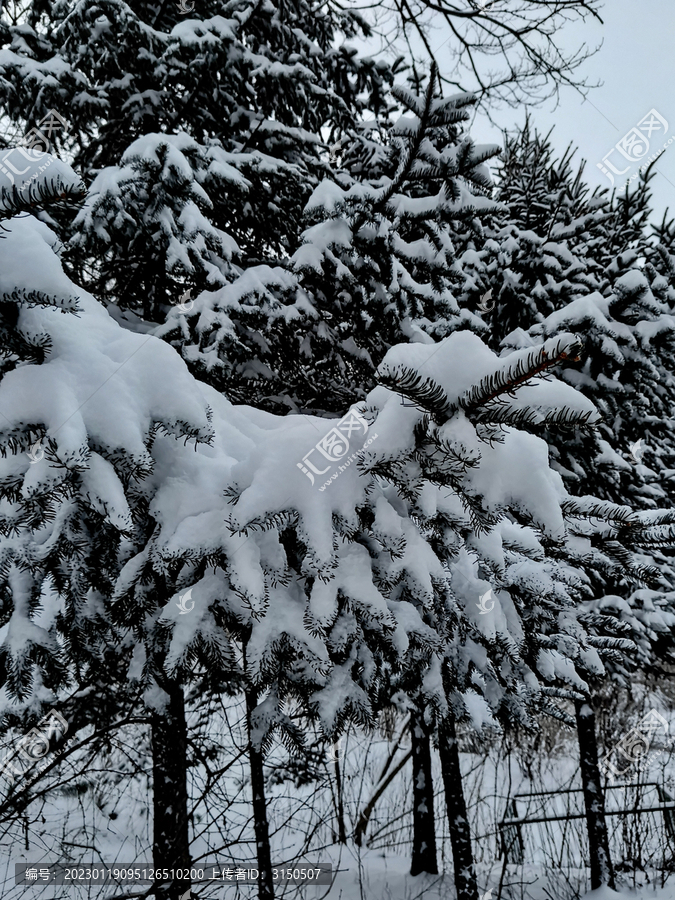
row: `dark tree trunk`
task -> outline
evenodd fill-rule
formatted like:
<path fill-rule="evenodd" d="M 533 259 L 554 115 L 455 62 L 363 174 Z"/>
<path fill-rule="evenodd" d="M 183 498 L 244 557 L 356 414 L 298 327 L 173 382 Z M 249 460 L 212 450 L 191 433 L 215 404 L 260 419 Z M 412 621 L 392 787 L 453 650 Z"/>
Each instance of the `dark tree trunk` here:
<path fill-rule="evenodd" d="M 472 851 L 471 838 L 463 790 L 459 751 L 454 720 L 450 717 L 439 726 L 439 750 L 446 803 L 449 832 L 453 857 L 455 886 L 458 900 L 478 900 L 478 891 Z"/>
<path fill-rule="evenodd" d="M 575 701 L 575 708 L 578 736 L 581 774 L 589 843 L 591 874 L 591 889 L 594 890 L 606 885 L 614 889 L 614 874 L 609 849 L 608 834 L 605 815 L 604 796 L 600 780 L 594 711 L 589 701 Z"/>
<path fill-rule="evenodd" d="M 259 872 L 258 887 L 258 895 L 261 900 L 273 900 L 274 896 L 268 823 L 267 815 L 263 761 L 262 752 L 254 747 L 251 738 L 251 716 L 257 705 L 257 692 L 250 688 L 246 692 L 248 750 L 251 773 L 252 798 L 258 868 Z"/>
<path fill-rule="evenodd" d="M 435 833 L 434 800 L 431 759 L 430 737 L 421 713 L 415 709 L 411 714 L 410 727 L 412 750 L 413 818 L 413 842 L 411 866 L 411 876 L 423 873 L 438 874 Z"/>
<path fill-rule="evenodd" d="M 153 771 L 153 862 L 155 869 L 185 869 L 189 872 L 191 863 L 188 830 L 187 765 L 187 731 L 183 692 L 180 683 L 163 681 L 161 686 L 170 698 L 164 713 L 153 712 L 151 716 Z M 155 889 L 156 900 L 180 900 L 191 887 L 190 878 L 170 882 L 168 878 Z"/>
<path fill-rule="evenodd" d="M 338 827 L 338 839 L 340 844 L 346 845 L 347 841 L 344 808 L 344 802 L 342 786 L 342 776 L 340 764 L 339 753 L 334 755 L 334 768 L 336 780 L 337 809 Z"/>

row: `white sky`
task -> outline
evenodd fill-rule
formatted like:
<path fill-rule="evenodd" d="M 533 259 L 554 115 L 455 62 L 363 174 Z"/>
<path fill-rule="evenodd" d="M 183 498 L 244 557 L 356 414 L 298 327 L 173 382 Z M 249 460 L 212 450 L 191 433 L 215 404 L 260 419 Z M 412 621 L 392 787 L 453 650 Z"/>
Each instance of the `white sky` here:
<path fill-rule="evenodd" d="M 567 25 L 561 35 L 560 46 L 575 49 L 582 42 L 593 48 L 602 42 L 602 47 L 580 70 L 592 82 L 603 82 L 602 86 L 591 90 L 586 101 L 574 89 L 562 89 L 558 108 L 553 110 L 554 101 L 530 110 L 532 121 L 539 131 L 546 133 L 553 125 L 552 143 L 562 153 L 570 142 L 579 149 L 574 161 L 586 158 L 585 180 L 592 186 L 612 187 L 609 181 L 596 166 L 618 141 L 653 108 L 668 122 L 667 138 L 675 134 L 675 0 L 607 0 L 600 12 L 605 25 L 589 17 L 586 23 Z M 654 219 L 660 219 L 666 206 L 675 214 L 675 140 L 655 165 L 657 173 L 652 182 L 652 202 L 655 210 Z M 472 137 L 478 142 L 503 144 L 500 127 L 509 128 L 524 121 L 526 110 L 506 109 L 492 113 L 499 126 L 493 126 L 484 115 L 478 114 L 471 128 Z M 617 169 L 632 166 L 623 177 L 615 176 L 617 186 L 638 170 L 640 163 L 630 163 L 615 152 L 610 157 Z M 651 150 L 644 157 L 645 162 L 666 139 L 653 137 Z M 433 47 L 443 43 L 443 34 L 439 33 Z M 443 63 L 442 51 L 438 62 Z"/>
<path fill-rule="evenodd" d="M 552 101 L 542 108 L 532 110 L 532 120 L 543 133 L 555 126 L 552 139 L 557 151 L 563 151 L 571 141 L 580 150 L 574 159 L 587 158 L 585 178 L 590 185 L 611 186 L 609 181 L 596 166 L 617 142 L 653 108 L 668 122 L 668 138 L 675 133 L 675 0 L 607 0 L 601 12 L 605 25 L 590 20 L 585 24 L 569 26 L 563 36 L 563 46 L 575 46 L 583 39 L 590 47 L 604 42 L 598 53 L 587 62 L 583 70 L 591 81 L 603 81 L 602 86 L 590 91 L 586 101 L 573 89 L 562 89 L 558 110 L 552 111 Z M 652 182 L 654 217 L 659 219 L 667 206 L 675 215 L 675 141 L 655 164 L 657 173 Z M 475 140 L 500 142 L 499 132 L 482 116 L 478 116 L 471 133 Z M 524 112 L 505 110 L 495 115 L 501 125 L 508 127 L 524 120 Z M 622 169 L 630 163 L 615 152 L 610 156 L 617 169 Z M 623 178 L 616 177 L 617 184 L 637 170 L 639 163 L 633 165 Z M 663 137 L 653 149 L 665 142 Z"/>

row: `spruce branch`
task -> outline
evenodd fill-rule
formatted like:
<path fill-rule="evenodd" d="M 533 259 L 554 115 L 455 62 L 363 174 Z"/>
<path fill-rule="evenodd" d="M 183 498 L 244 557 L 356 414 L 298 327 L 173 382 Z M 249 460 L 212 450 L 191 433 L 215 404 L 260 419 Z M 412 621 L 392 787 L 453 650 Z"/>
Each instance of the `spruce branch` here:
<path fill-rule="evenodd" d="M 378 381 L 383 385 L 391 390 L 412 401 L 414 405 L 428 412 L 436 419 L 443 415 L 450 406 L 450 402 L 443 388 L 432 379 L 423 377 L 417 370 L 407 366 L 395 366 L 390 368 L 385 366 L 378 370 Z"/>
<path fill-rule="evenodd" d="M 534 349 L 523 358 L 518 359 L 515 364 L 503 370 L 499 370 L 483 379 L 475 386 L 448 411 L 447 419 L 460 407 L 468 414 L 476 413 L 479 409 L 505 395 L 514 396 L 516 391 L 534 379 L 542 376 L 557 365 L 569 360 L 579 361 L 582 344 L 577 340 L 570 342 L 568 338 L 559 338 L 553 346 L 547 345 Z"/>
<path fill-rule="evenodd" d="M 380 192 L 374 199 L 370 210 L 361 210 L 355 218 L 352 228 L 352 233 L 356 235 L 368 219 L 372 220 L 373 215 L 386 208 L 389 202 L 394 195 L 404 184 L 417 160 L 421 146 L 428 128 L 433 100 L 434 88 L 438 74 L 436 64 L 432 63 L 429 79 L 424 98 L 423 106 L 420 111 L 419 103 L 416 98 L 411 107 L 410 101 L 414 100 L 410 94 L 402 88 L 397 96 L 394 88 L 394 94 L 401 103 L 417 115 L 419 121 L 407 150 L 403 153 L 396 172 L 389 185 Z"/>
<path fill-rule="evenodd" d="M 588 645 L 600 650 L 619 650 L 629 652 L 635 649 L 635 643 L 630 639 L 611 636 L 603 636 L 589 635 L 586 639 Z M 611 617 L 602 617 L 606 619 Z M 626 625 L 629 623 L 621 623 Z"/>
<path fill-rule="evenodd" d="M 498 399 L 494 404 L 481 407 L 473 418 L 474 422 L 495 424 L 522 429 L 529 427 L 539 426 L 558 427 L 566 429 L 587 426 L 595 414 L 591 411 L 578 412 L 571 409 L 550 409 L 543 412 L 535 407 L 515 409 L 508 403 Z"/>
<path fill-rule="evenodd" d="M 401 161 L 397 171 L 389 185 L 377 199 L 376 205 L 380 208 L 386 205 L 391 198 L 402 185 L 409 174 L 411 169 L 418 157 L 419 152 L 429 124 L 433 100 L 433 94 L 438 72 L 435 62 L 431 66 L 427 88 L 425 94 L 423 107 L 419 116 L 419 123 L 407 152 Z M 405 99 L 401 97 L 401 101 L 405 103 Z M 394 96 L 397 90 L 394 88 Z"/>
<path fill-rule="evenodd" d="M 72 295 L 61 297 L 51 295 L 39 290 L 29 290 L 22 288 L 16 288 L 10 292 L 4 292 L 0 298 L 0 304 L 11 301 L 20 303 L 28 308 L 41 307 L 52 307 L 60 310 L 64 312 L 71 312 L 76 314 L 81 311 L 78 303 L 79 297 Z"/>
<path fill-rule="evenodd" d="M 597 519 L 618 528 L 633 528 L 639 524 L 639 516 L 628 507 L 590 497 L 570 497 L 561 502 L 561 508 L 565 518 Z"/>
<path fill-rule="evenodd" d="M 30 212 L 37 208 L 45 208 L 55 203 L 66 201 L 79 203 L 86 195 L 86 189 L 84 183 L 80 180 L 76 183 L 66 184 L 59 175 L 55 178 L 44 179 L 29 185 L 27 189 L 19 190 L 14 184 L 10 190 L 3 188 L 0 192 L 0 221 L 11 218 L 21 213 Z"/>
<path fill-rule="evenodd" d="M 610 540 L 603 543 L 602 548 L 607 555 L 618 562 L 624 571 L 627 578 L 634 581 L 648 585 L 658 583 L 660 573 L 658 568 L 654 566 L 637 563 L 633 554 L 617 541 Z"/>

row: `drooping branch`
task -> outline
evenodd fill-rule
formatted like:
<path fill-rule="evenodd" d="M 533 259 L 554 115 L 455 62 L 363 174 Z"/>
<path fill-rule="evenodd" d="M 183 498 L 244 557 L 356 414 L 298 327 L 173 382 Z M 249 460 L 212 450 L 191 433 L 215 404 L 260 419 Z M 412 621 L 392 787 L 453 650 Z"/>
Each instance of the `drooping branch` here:
<path fill-rule="evenodd" d="M 86 196 L 86 190 L 83 182 L 79 180 L 71 183 L 64 182 L 60 177 L 39 180 L 24 189 L 20 189 L 13 185 L 10 190 L 3 188 L 0 192 L 0 221 L 11 218 L 23 212 L 29 212 L 37 208 L 43 208 L 55 203 L 67 201 L 79 203 Z"/>

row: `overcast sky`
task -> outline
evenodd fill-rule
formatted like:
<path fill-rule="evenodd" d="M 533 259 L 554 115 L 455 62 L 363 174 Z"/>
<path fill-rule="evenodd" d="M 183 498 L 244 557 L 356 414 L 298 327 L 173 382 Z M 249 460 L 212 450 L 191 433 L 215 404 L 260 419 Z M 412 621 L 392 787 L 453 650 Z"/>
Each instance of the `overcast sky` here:
<path fill-rule="evenodd" d="M 567 25 L 561 34 L 560 45 L 574 50 L 582 41 L 592 48 L 603 42 L 597 54 L 584 64 L 583 72 L 590 82 L 603 82 L 602 86 L 591 90 L 586 101 L 574 89 L 562 89 L 558 109 L 551 100 L 545 106 L 531 110 L 533 121 L 539 130 L 545 132 L 555 125 L 552 140 L 557 150 L 563 151 L 571 141 L 579 149 L 575 160 L 587 158 L 585 177 L 590 186 L 611 187 L 610 180 L 596 167 L 616 144 L 653 109 L 668 123 L 667 135 L 661 138 L 663 131 L 652 133 L 652 145 L 643 162 L 675 132 L 675 0 L 607 0 L 601 10 L 604 25 L 591 18 L 584 24 Z M 655 165 L 657 173 L 652 183 L 655 218 L 660 219 L 666 206 L 675 214 L 675 140 Z M 493 126 L 484 115 L 478 114 L 470 130 L 477 142 L 503 143 L 499 127 L 511 128 L 524 120 L 526 109 L 504 111 L 492 113 L 499 126 Z M 641 162 L 631 162 L 614 150 L 609 159 L 617 170 L 629 169 L 623 176 L 615 175 L 615 181 L 618 186 L 639 169 Z M 438 46 L 444 40 L 441 34 L 432 46 Z M 444 63 L 441 51 L 438 62 Z"/>
<path fill-rule="evenodd" d="M 668 139 L 675 133 L 675 0 L 607 0 L 601 12 L 604 26 L 589 20 L 588 24 L 569 27 L 563 35 L 562 46 L 576 46 L 580 37 L 591 47 L 604 42 L 599 52 L 586 63 L 584 70 L 590 81 L 603 81 L 602 86 L 590 91 L 586 102 L 575 90 L 563 89 L 558 109 L 553 112 L 552 103 L 533 112 L 534 121 L 543 132 L 554 126 L 553 140 L 557 149 L 562 150 L 571 142 L 579 147 L 579 156 L 587 158 L 586 179 L 591 185 L 611 186 L 608 179 L 596 165 L 653 108 L 668 122 Z M 656 163 L 657 174 L 653 182 L 653 204 L 659 219 L 667 206 L 675 215 L 675 140 Z M 476 140 L 499 140 L 499 131 L 479 114 L 471 131 Z M 618 184 L 637 171 L 640 163 L 631 163 L 615 150 L 609 159 L 619 171 L 630 165 L 624 177 L 614 176 Z M 494 116 L 506 127 L 525 117 L 512 111 L 505 111 Z M 652 134 L 652 146 L 645 160 L 665 141 Z"/>

